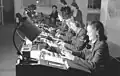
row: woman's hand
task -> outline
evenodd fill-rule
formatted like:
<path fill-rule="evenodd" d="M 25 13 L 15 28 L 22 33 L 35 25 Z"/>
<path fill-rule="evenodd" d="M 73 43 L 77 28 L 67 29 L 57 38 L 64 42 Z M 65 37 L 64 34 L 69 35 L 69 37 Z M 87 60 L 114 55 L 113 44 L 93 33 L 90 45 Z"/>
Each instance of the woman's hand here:
<path fill-rule="evenodd" d="M 64 51 L 65 58 L 69 59 L 70 60 L 74 60 L 75 56 L 70 53 L 71 52 Z"/>

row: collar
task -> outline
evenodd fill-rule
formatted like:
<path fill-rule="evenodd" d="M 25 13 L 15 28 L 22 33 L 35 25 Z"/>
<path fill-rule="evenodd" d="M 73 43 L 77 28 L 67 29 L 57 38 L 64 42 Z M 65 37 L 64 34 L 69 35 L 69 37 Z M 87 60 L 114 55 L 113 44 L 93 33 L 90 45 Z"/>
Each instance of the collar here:
<path fill-rule="evenodd" d="M 97 40 L 97 39 L 94 40 L 90 42 L 93 44 L 94 44 L 98 41 Z"/>

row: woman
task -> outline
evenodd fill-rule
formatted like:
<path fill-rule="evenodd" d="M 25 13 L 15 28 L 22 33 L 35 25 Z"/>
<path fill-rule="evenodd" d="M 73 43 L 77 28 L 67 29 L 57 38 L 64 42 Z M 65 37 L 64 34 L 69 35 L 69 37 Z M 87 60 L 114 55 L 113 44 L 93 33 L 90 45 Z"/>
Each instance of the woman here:
<path fill-rule="evenodd" d="M 52 7 L 52 14 L 51 12 L 50 17 L 52 24 L 55 24 L 56 26 L 56 19 L 58 18 L 58 14 L 57 7 L 58 6 L 54 5 Z"/>
<path fill-rule="evenodd" d="M 67 26 L 68 26 L 69 30 L 71 30 L 75 32 L 77 30 L 77 26 L 73 18 L 71 9 L 68 5 L 67 7 L 64 7 L 63 16 L 64 21 Z"/>
<path fill-rule="evenodd" d="M 24 9 L 27 14 L 30 18 L 33 18 L 36 14 L 36 9 L 37 9 L 36 5 L 32 4 L 28 6 L 29 7 Z"/>
<path fill-rule="evenodd" d="M 76 24 L 71 14 L 72 12 L 71 13 L 71 8 L 69 6 L 65 6 L 67 7 L 64 7 L 61 9 L 63 18 L 62 25 L 60 28 L 62 27 L 62 30 L 67 30 L 63 32 L 66 34 L 64 35 L 66 36 L 60 37 L 63 39 L 65 39 L 63 40 L 69 42 L 70 41 L 72 36 L 75 35 L 77 28 Z"/>
<path fill-rule="evenodd" d="M 65 56 L 69 59 L 68 61 L 68 65 L 73 68 L 77 68 L 84 71 L 89 72 L 91 74 L 95 74 L 95 76 L 99 76 L 97 75 L 104 76 L 99 74 L 104 74 L 102 73 L 98 73 L 102 71 L 100 70 L 106 67 L 104 66 L 106 66 L 108 61 L 109 61 L 110 56 L 109 55 L 108 44 L 106 42 L 107 38 L 104 33 L 104 29 L 103 24 L 99 21 L 93 21 L 92 23 L 87 26 L 87 35 L 89 36 L 90 46 L 91 44 L 91 49 L 87 49 L 87 47 L 85 51 L 85 48 L 83 51 L 79 52 L 80 56 L 80 57 L 75 56 L 70 53 L 66 52 L 65 51 Z M 76 64 L 75 66 L 72 64 Z M 71 59 L 72 61 L 72 62 L 70 61 Z M 76 66 L 77 65 L 79 66 Z"/>
<path fill-rule="evenodd" d="M 86 30 L 82 28 L 79 28 L 78 26 L 78 33 L 76 30 L 76 35 L 75 36 L 71 38 L 71 44 L 66 43 L 64 46 L 68 49 L 74 52 L 78 52 L 84 49 L 84 48 L 86 41 L 85 42 L 86 38 L 85 40 L 86 34 Z"/>
<path fill-rule="evenodd" d="M 80 11 L 78 4 L 77 6 L 76 2 L 73 1 L 72 5 L 71 3 L 71 8 L 73 11 L 73 15 L 74 19 L 76 22 L 77 23 L 80 25 L 81 25 L 82 28 L 86 26 L 83 24 L 82 14 L 81 9 Z"/>

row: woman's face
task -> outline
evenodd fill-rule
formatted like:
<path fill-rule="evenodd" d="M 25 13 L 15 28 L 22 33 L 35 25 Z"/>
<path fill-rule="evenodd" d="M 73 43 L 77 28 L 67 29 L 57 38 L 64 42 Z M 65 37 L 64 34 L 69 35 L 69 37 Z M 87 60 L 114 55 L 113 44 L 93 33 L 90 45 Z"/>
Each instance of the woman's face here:
<path fill-rule="evenodd" d="M 88 25 L 87 28 L 87 34 L 89 37 L 90 42 L 91 41 L 96 39 L 97 33 L 96 29 L 93 29 L 92 26 Z"/>
<path fill-rule="evenodd" d="M 74 11 L 77 9 L 73 6 L 71 6 L 71 10 Z"/>
<path fill-rule="evenodd" d="M 69 17 L 68 13 L 67 15 L 66 12 L 63 11 L 62 13 L 63 19 L 68 19 Z"/>
<path fill-rule="evenodd" d="M 52 10 L 53 12 L 57 11 L 56 7 L 53 7 Z"/>

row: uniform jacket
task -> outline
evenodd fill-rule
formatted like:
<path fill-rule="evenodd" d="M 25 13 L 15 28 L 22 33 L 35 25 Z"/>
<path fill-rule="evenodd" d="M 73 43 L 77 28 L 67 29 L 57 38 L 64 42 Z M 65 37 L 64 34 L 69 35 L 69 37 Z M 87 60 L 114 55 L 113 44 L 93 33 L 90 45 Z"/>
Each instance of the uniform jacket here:
<path fill-rule="evenodd" d="M 86 36 L 86 30 L 85 29 L 81 29 L 78 34 L 75 35 L 77 36 L 72 37 L 71 41 L 72 39 L 72 43 L 70 44 L 66 44 L 65 47 L 72 51 L 80 51 L 82 48 L 84 44 L 84 39 L 82 38 L 85 34 Z"/>
<path fill-rule="evenodd" d="M 77 23 L 80 23 L 81 28 L 82 27 L 86 26 L 83 24 L 82 14 L 81 10 L 78 9 L 77 12 L 78 10 L 76 17 L 74 17 L 74 20 L 79 22 Z"/>
<path fill-rule="evenodd" d="M 74 68 L 76 68 L 87 72 L 92 73 L 94 71 L 96 71 L 100 69 L 105 67 L 106 66 L 108 61 L 109 61 L 110 55 L 109 57 L 108 43 L 107 45 L 106 41 L 99 41 L 99 40 L 95 42 L 91 49 L 91 51 L 87 50 L 84 50 L 79 52 L 80 56 L 81 57 L 76 56 L 74 60 L 73 59 L 72 64 L 69 60 L 68 63 L 68 65 Z"/>

